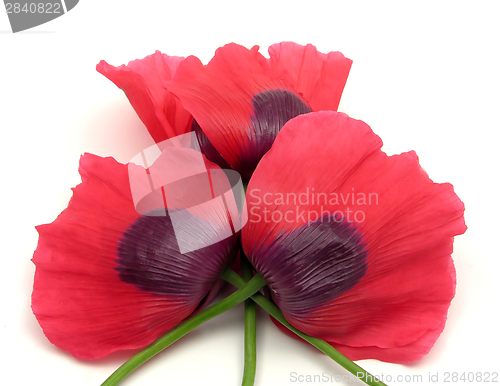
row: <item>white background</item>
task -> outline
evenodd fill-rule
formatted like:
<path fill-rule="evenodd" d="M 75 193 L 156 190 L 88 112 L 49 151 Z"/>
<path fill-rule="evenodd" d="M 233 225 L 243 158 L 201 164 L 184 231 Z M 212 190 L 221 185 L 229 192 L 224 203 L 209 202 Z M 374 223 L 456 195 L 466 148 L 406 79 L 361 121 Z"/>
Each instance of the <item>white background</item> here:
<path fill-rule="evenodd" d="M 383 140 L 388 154 L 416 149 L 423 167 L 436 182 L 451 182 L 466 205 L 467 233 L 456 238 L 454 255 L 458 278 L 457 295 L 451 305 L 447 327 L 430 354 L 417 364 L 406 366 L 367 360 L 359 363 L 373 374 L 393 377 L 392 385 L 417 382 L 396 382 L 397 375 L 422 375 L 425 384 L 450 385 L 444 381 L 445 372 L 499 372 L 498 356 L 499 336 L 497 325 L 499 256 L 498 247 L 498 171 L 500 79 L 498 10 L 495 1 L 377 2 L 291 1 L 153 1 L 83 0 L 65 16 L 25 32 L 11 34 L 4 8 L 0 5 L 0 78 L 1 178 L 0 259 L 2 383 L 13 385 L 98 385 L 131 354 L 117 354 L 98 361 L 79 361 L 47 342 L 29 307 L 34 268 L 30 260 L 37 243 L 35 225 L 51 222 L 67 206 L 71 188 L 79 183 L 78 162 L 81 153 L 89 152 L 126 162 L 152 142 L 122 92 L 94 69 L 101 58 L 116 66 L 158 51 L 177 56 L 197 55 L 205 64 L 218 46 L 234 41 L 247 47 L 258 44 L 264 54 L 270 44 L 284 40 L 315 44 L 321 52 L 340 50 L 354 62 L 339 110 L 368 123 Z M 238 307 L 196 330 L 134 373 L 123 385 L 239 385 L 242 365 L 243 309 Z M 290 374 L 345 374 L 329 359 L 304 344 L 280 333 L 263 313 L 259 317 L 257 386 L 307 384 L 292 381 Z M 438 383 L 427 382 L 428 374 L 439 374 Z"/>

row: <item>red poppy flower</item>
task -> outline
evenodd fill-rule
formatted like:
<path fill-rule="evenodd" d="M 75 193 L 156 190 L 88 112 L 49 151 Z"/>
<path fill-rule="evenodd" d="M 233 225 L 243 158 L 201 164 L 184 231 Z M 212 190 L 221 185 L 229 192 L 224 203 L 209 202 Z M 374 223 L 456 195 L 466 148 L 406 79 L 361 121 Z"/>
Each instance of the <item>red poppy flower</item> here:
<path fill-rule="evenodd" d="M 180 210 L 182 229 L 175 229 L 174 218 L 163 210 L 162 214 L 151 212 L 144 216 L 137 212 L 131 192 L 128 167 L 111 159 L 85 154 L 80 161 L 81 184 L 76 187 L 69 205 L 52 224 L 38 226 L 39 243 L 33 258 L 36 268 L 32 301 L 32 308 L 47 338 L 53 343 L 77 357 L 86 358 L 98 358 L 117 350 L 139 348 L 151 343 L 162 333 L 172 328 L 212 300 L 221 284 L 219 277 L 225 267 L 234 260 L 237 237 L 217 237 L 227 231 L 226 211 L 220 208 L 203 217 L 196 214 L 196 210 Z M 205 241 L 205 248 L 193 248 L 187 253 L 180 253 L 178 243 L 183 234 L 192 241 L 192 233 L 196 233 L 196 239 Z M 174 171 L 181 177 L 189 167 L 188 155 Z M 206 160 L 206 169 L 217 172 L 218 168 Z M 153 165 L 145 174 L 152 175 L 156 172 Z"/>
<path fill-rule="evenodd" d="M 262 159 L 251 178 L 247 192 L 248 222 L 242 233 L 243 248 L 255 268 L 267 281 L 272 298 L 292 325 L 305 333 L 327 341 L 353 360 L 370 358 L 403 363 L 416 361 L 428 352 L 444 328 L 448 308 L 455 292 L 455 272 L 451 255 L 454 236 L 463 233 L 466 228 L 463 217 L 464 207 L 450 184 L 434 184 L 422 169 L 414 152 L 388 156 L 380 150 L 382 142 L 365 123 L 335 112 L 321 112 L 300 116 L 287 123 L 278 136 L 272 148 Z"/>
<path fill-rule="evenodd" d="M 448 184 L 434 184 L 420 167 L 414 152 L 389 157 L 380 150 L 382 143 L 366 124 L 333 111 L 310 113 L 321 110 L 336 110 L 352 62 L 339 53 L 320 54 L 314 47 L 283 43 L 270 47 L 268 60 L 257 51 L 232 44 L 220 48 L 205 67 L 196 57 L 175 58 L 159 53 L 117 68 L 102 62 L 96 68 L 123 90 L 156 142 L 192 131 L 204 156 L 203 164 L 209 170 L 220 170 L 216 165 L 236 169 L 249 184 L 247 197 L 250 219 L 242 234 L 243 249 L 256 269 L 267 281 L 271 296 L 290 323 L 303 332 L 328 341 L 352 359 L 374 358 L 394 362 L 412 362 L 426 354 L 442 331 L 455 288 L 455 273 L 451 258 L 453 237 L 464 232 L 463 205 Z M 203 202 L 198 190 L 175 184 L 169 189 L 151 177 L 164 175 L 161 165 L 146 172 L 138 167 L 146 185 L 130 190 L 126 166 L 87 154 L 81 161 L 82 184 L 77 187 L 69 206 L 54 223 L 39 227 L 40 241 L 33 260 L 37 266 L 33 296 L 33 310 L 50 341 L 79 357 L 94 358 L 119 350 L 144 346 L 200 309 L 218 290 L 220 273 L 234 258 L 235 235 L 241 225 L 231 223 L 232 213 L 225 204 L 213 213 L 193 204 Z M 188 244 L 180 243 L 175 223 L 177 215 Z M 201 234 L 204 247 L 189 244 Z M 178 162 L 179 175 L 191 165 Z M 212 230 L 207 237 L 199 228 Z"/>
<path fill-rule="evenodd" d="M 259 160 L 270 148 L 278 132 L 288 120 L 300 114 L 323 110 L 336 110 L 352 63 L 339 52 L 319 53 L 313 45 L 302 46 L 289 42 L 272 45 L 269 49 L 269 60 L 260 54 L 256 45 L 250 50 L 235 44 L 229 44 L 218 49 L 213 59 L 205 66 L 194 56 L 182 60 L 157 53 L 140 61 L 131 62 L 128 66 L 113 67 L 103 61 L 96 68 L 124 91 L 156 142 L 191 129 L 196 132 L 202 151 L 208 159 L 224 168 L 231 168 L 239 172 L 245 180 L 249 179 Z M 191 122 L 187 117 L 186 109 L 194 118 Z M 163 124 L 165 134 L 160 133 Z"/>

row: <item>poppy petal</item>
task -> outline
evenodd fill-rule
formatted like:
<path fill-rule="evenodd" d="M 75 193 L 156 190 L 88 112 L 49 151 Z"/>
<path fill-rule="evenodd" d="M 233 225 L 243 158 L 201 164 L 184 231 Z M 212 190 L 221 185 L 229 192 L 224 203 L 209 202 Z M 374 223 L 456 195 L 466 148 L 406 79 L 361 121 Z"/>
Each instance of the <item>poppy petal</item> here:
<path fill-rule="evenodd" d="M 453 236 L 463 233 L 466 229 L 463 217 L 464 208 L 450 184 L 434 184 L 419 165 L 416 155 L 412 152 L 390 157 L 380 150 L 382 143 L 366 124 L 336 112 L 322 112 L 300 116 L 287 123 L 278 136 L 271 150 L 263 157 L 248 186 L 247 198 L 249 221 L 242 234 L 243 247 L 248 256 L 285 233 L 290 234 L 300 227 L 325 215 L 335 216 L 342 215 L 359 230 L 368 251 L 366 273 L 357 284 L 334 299 L 321 305 L 307 316 L 288 320 L 297 328 L 309 334 L 334 343 L 352 347 L 377 347 L 385 349 L 408 346 L 430 331 L 437 331 L 444 322 L 455 288 L 454 271 L 451 257 Z M 404 361 L 418 360 L 424 352 L 404 357 Z M 374 357 L 383 360 L 384 355 Z"/>
<path fill-rule="evenodd" d="M 214 296 L 214 289 L 219 288 L 218 277 L 226 265 L 230 263 L 234 255 L 229 253 L 235 240 L 231 239 L 182 255 L 172 249 L 172 230 L 167 217 L 143 217 L 136 212 L 130 190 L 127 166 L 118 163 L 112 159 L 86 154 L 81 158 L 80 167 L 83 182 L 74 189 L 74 194 L 68 206 L 53 223 L 37 227 L 40 237 L 33 259 L 36 269 L 32 299 L 32 308 L 47 338 L 56 345 L 80 358 L 98 358 L 118 350 L 134 349 L 150 344 L 161 334 L 178 324 Z M 167 260 L 172 255 L 175 259 Z"/>
<path fill-rule="evenodd" d="M 352 61 L 339 52 L 332 52 L 325 54 L 318 52 L 315 46 L 309 44 L 304 46 L 291 42 L 283 42 L 269 46 L 270 64 L 271 68 L 279 73 L 281 78 L 285 79 L 309 104 L 313 111 L 332 110 L 336 112 L 352 65 Z"/>
<path fill-rule="evenodd" d="M 408 364 L 414 362 L 420 359 L 429 352 L 437 339 L 441 334 L 445 325 L 444 321 L 438 328 L 428 330 L 420 337 L 416 340 L 404 346 L 388 348 L 382 348 L 374 346 L 358 347 L 353 347 L 345 345 L 341 345 L 334 342 L 329 342 L 333 347 L 349 358 L 354 361 L 375 358 L 385 362 Z M 275 325 L 286 334 L 294 338 L 298 338 L 295 334 L 273 318 L 271 318 Z"/>
<path fill-rule="evenodd" d="M 271 242 L 254 249 L 249 257 L 255 268 L 264 278 L 272 290 L 270 295 L 286 317 L 290 319 L 308 319 L 310 314 L 323 304 L 329 302 L 343 292 L 354 286 L 366 272 L 366 251 L 359 234 L 356 229 L 339 217 L 332 218 L 325 216 L 295 229 L 289 233 L 283 233 Z"/>
<path fill-rule="evenodd" d="M 386 362 L 408 364 L 416 361 L 420 359 L 430 351 L 434 344 L 441 334 L 446 323 L 444 322 L 435 329 L 429 329 L 421 336 L 414 341 L 404 346 L 387 348 L 374 347 L 351 347 L 332 343 L 335 348 L 350 358 L 355 361 L 365 359 L 376 358 L 382 361 Z"/>
<path fill-rule="evenodd" d="M 177 98 L 165 89 L 165 85 L 173 76 L 179 64 L 184 58 L 164 55 L 158 51 L 140 60 L 135 60 L 126 65 L 115 67 L 102 60 L 95 69 L 110 80 L 118 87 L 124 91 L 132 106 L 148 130 L 153 139 L 158 143 L 174 136 L 189 132 L 192 116 L 182 107 Z"/>
<path fill-rule="evenodd" d="M 282 81 L 273 77 L 266 59 L 258 51 L 258 45 L 249 50 L 237 44 L 232 43 L 218 49 L 210 62 L 205 67 L 198 58 L 192 56 L 187 58 L 180 64 L 172 81 L 168 83 L 167 88 L 179 98 L 184 106 L 193 116 L 213 145 L 234 170 L 241 171 L 243 159 L 249 154 L 251 118 L 253 112 L 252 103 L 253 96 L 265 90 L 280 89 L 286 88 L 286 84 Z"/>
<path fill-rule="evenodd" d="M 208 160 L 218 165 L 224 169 L 230 169 L 231 167 L 215 148 L 194 118 L 192 124 L 192 131 L 196 134 L 196 138 L 198 143 L 200 147 L 201 152 L 205 155 Z"/>
<path fill-rule="evenodd" d="M 285 43 L 282 48 L 274 46 L 271 59 L 267 60 L 258 51 L 259 47 L 255 46 L 250 50 L 235 44 L 229 44 L 217 50 L 213 59 L 205 67 L 196 57 L 189 57 L 180 64 L 171 82 L 166 87 L 179 98 L 186 109 L 190 111 L 212 145 L 234 170 L 238 171 L 244 180 L 248 180 L 260 159 L 270 148 L 277 134 L 288 120 L 298 115 L 313 111 L 307 98 L 311 98 L 315 105 L 322 108 L 337 105 L 348 74 L 344 67 L 350 67 L 350 59 L 341 60 L 336 53 L 325 55 L 318 53 L 312 45 L 306 47 Z M 303 71 L 297 68 L 303 59 Z M 332 102 L 322 102 L 323 97 Z M 287 68 L 288 61 L 291 67 Z"/>

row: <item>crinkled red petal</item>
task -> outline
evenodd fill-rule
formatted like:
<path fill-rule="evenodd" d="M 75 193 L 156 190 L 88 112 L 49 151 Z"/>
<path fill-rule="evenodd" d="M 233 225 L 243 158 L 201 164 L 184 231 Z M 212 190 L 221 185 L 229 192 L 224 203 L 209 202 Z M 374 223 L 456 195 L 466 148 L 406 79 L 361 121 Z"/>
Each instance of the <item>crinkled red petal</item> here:
<path fill-rule="evenodd" d="M 236 44 L 232 43 L 218 49 L 213 58 L 205 67 L 198 58 L 192 56 L 187 58 L 180 64 L 172 81 L 168 83 L 167 88 L 179 98 L 184 106 L 193 116 L 211 142 L 227 162 L 237 171 L 242 161 L 242 153 L 246 153 L 249 146 L 250 130 L 250 116 L 253 112 L 251 101 L 254 95 L 264 90 L 289 88 L 284 81 L 272 76 L 267 60 L 258 51 L 259 46 L 255 46 L 250 50 Z"/>
<path fill-rule="evenodd" d="M 446 323 L 444 321 L 438 328 L 428 330 L 419 338 L 405 346 L 386 348 L 382 348 L 374 346 L 354 347 L 343 345 L 333 342 L 329 342 L 332 346 L 338 350 L 344 355 L 354 361 L 366 359 L 371 359 L 375 358 L 384 362 L 399 363 L 405 364 L 414 362 L 419 360 L 430 351 L 435 342 L 442 332 Z M 297 336 L 273 318 L 271 318 L 277 327 L 291 337 L 297 338 Z"/>
<path fill-rule="evenodd" d="M 313 111 L 331 110 L 336 111 L 352 65 L 352 61 L 339 52 L 321 53 L 311 44 L 304 46 L 291 42 L 283 42 L 269 46 L 270 64 L 271 68 L 290 84 L 294 90 L 308 102 Z"/>
<path fill-rule="evenodd" d="M 218 49 L 213 59 L 205 66 L 196 57 L 189 57 L 180 63 L 172 81 L 166 87 L 179 98 L 186 109 L 190 111 L 212 144 L 228 163 L 245 177 L 253 171 L 255 154 L 260 152 L 264 153 L 269 149 L 262 144 L 255 145 L 263 135 L 255 126 L 255 105 L 260 103 L 260 98 L 270 99 L 276 106 L 276 111 L 265 111 L 269 114 L 270 128 L 284 114 L 283 109 L 291 109 L 291 94 L 298 99 L 293 103 L 309 111 L 308 102 L 317 109 L 336 109 L 352 62 L 339 53 L 320 54 L 312 45 L 302 46 L 292 43 L 284 43 L 270 47 L 271 59 L 265 59 L 258 51 L 259 47 L 255 46 L 249 50 L 233 43 Z M 259 127 L 267 127 L 268 121 L 258 123 Z M 283 95 L 265 94 L 266 91 L 283 93 Z M 246 170 L 251 162 L 251 171 Z M 258 117 L 258 121 L 267 117 Z"/>
<path fill-rule="evenodd" d="M 130 191 L 127 166 L 118 163 L 111 158 L 101 158 L 87 153 L 81 158 L 80 169 L 82 183 L 75 188 L 73 197 L 68 206 L 53 223 L 37 227 L 40 237 L 33 259 L 36 269 L 32 301 L 32 308 L 48 340 L 77 357 L 86 358 L 97 358 L 118 350 L 139 348 L 151 343 L 162 333 L 170 329 L 192 313 L 198 303 L 181 301 L 177 298 L 150 294 L 120 280 L 116 268 L 118 242 L 124 232 L 139 216 L 134 207 Z"/>
<path fill-rule="evenodd" d="M 168 56 L 157 51 L 156 53 L 139 60 L 132 61 L 127 65 L 115 67 L 102 60 L 95 69 L 124 91 L 131 104 L 153 138 L 157 143 L 166 139 L 191 131 L 192 116 L 182 106 L 177 98 L 165 89 L 165 85 L 173 76 L 179 64 L 184 58 Z"/>
<path fill-rule="evenodd" d="M 248 186 L 247 198 L 249 221 L 242 234 L 243 247 L 248 257 L 259 246 L 326 213 L 338 213 L 348 218 L 361 232 L 368 251 L 366 274 L 355 286 L 301 319 L 289 320 L 294 326 L 307 333 L 338 344 L 353 347 L 377 347 L 385 349 L 408 346 L 424 335 L 428 331 L 437 330 L 444 322 L 455 288 L 454 270 L 451 258 L 453 237 L 464 232 L 463 204 L 455 194 L 451 184 L 434 184 L 419 165 L 416 155 L 412 152 L 390 157 L 380 150 L 382 143 L 366 124 L 336 112 L 322 112 L 304 115 L 291 120 L 280 132 L 270 152 L 263 157 Z M 427 351 L 417 354 L 403 361 L 416 360 Z M 262 221 L 265 210 L 269 212 L 269 221 Z M 289 220 L 278 222 L 281 217 Z M 374 357 L 383 360 L 383 355 Z M 284 197 L 285 203 L 278 202 Z"/>
<path fill-rule="evenodd" d="M 316 336 L 333 343 L 353 347 L 349 352 L 354 352 L 356 348 L 361 347 L 356 358 L 367 354 L 363 346 L 370 346 L 370 351 L 379 348 L 381 356 L 371 357 L 385 361 L 391 349 L 405 347 L 412 349 L 408 352 L 401 348 L 393 352 L 390 361 L 401 363 L 413 362 L 418 360 L 429 351 L 443 329 L 450 303 L 454 296 L 456 283 L 454 266 L 451 257 L 453 241 L 450 237 L 439 245 L 412 253 L 408 253 L 395 257 L 378 256 L 373 258 L 377 263 L 372 264 L 372 271 L 351 290 L 344 293 L 332 302 L 321 307 L 309 316 L 313 323 L 307 323 L 307 329 Z M 397 262 L 393 269 L 381 268 L 382 264 L 387 264 L 396 260 L 406 260 L 404 264 Z M 297 321 L 297 328 L 305 328 L 304 321 Z"/>

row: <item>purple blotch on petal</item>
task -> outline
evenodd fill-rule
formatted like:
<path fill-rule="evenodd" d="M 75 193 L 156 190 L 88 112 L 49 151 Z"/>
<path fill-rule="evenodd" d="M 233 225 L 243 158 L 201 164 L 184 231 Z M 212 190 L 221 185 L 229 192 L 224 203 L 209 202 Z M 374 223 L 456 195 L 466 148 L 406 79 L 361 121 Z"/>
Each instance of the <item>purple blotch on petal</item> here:
<path fill-rule="evenodd" d="M 329 302 L 342 293 L 353 287 L 365 274 L 367 267 L 366 261 L 367 251 L 362 241 L 362 237 L 355 226 L 341 218 L 330 215 L 326 215 L 287 233 L 283 233 L 275 240 L 270 243 L 254 249 L 249 257 L 255 268 L 267 281 L 273 299 L 285 315 L 302 316 L 322 305 Z"/>
<path fill-rule="evenodd" d="M 299 96 L 290 91 L 277 89 L 279 90 L 268 90 L 257 94 L 253 97 L 252 102 L 254 113 L 251 117 L 254 135 L 253 142 L 261 154 L 259 159 L 270 149 L 276 137 L 283 126 L 291 119 L 299 115 L 313 112 Z"/>
<path fill-rule="evenodd" d="M 290 120 L 299 115 L 313 112 L 310 108 L 301 98 L 291 91 L 279 89 L 277 90 L 267 90 L 254 95 L 252 99 L 252 104 L 254 112 L 250 118 L 252 126 L 250 142 L 250 148 L 246 152 L 246 158 L 243 168 L 239 171 L 244 180 L 249 180 L 252 174 L 260 160 L 271 148 L 277 135 L 284 125 Z"/>
<path fill-rule="evenodd" d="M 248 181 L 260 160 L 265 153 L 269 151 L 276 137 L 286 122 L 299 115 L 312 112 L 311 108 L 296 94 L 287 90 L 278 89 L 276 90 L 267 90 L 254 95 L 251 102 L 253 109 L 253 113 L 250 117 L 251 125 L 250 129 L 248 146 L 245 144 L 240 144 L 245 147 L 240 149 L 241 153 L 242 163 L 238 166 L 237 171 L 241 174 L 243 181 Z M 201 151 L 209 160 L 217 164 L 223 169 L 227 169 L 231 168 L 216 149 L 204 133 L 198 123 L 193 118 L 192 129 L 196 134 L 200 145 Z"/>
<path fill-rule="evenodd" d="M 201 151 L 205 156 L 208 160 L 218 165 L 223 169 L 231 169 L 230 165 L 227 162 L 215 148 L 208 138 L 202 130 L 197 121 L 193 118 L 191 129 L 196 135 Z"/>
<path fill-rule="evenodd" d="M 216 285 L 222 272 L 226 266 L 234 261 L 237 251 L 236 245 L 239 234 L 233 236 L 194 251 L 184 254 L 180 253 L 175 233 L 168 212 L 166 216 L 141 216 L 126 230 L 119 241 L 117 252 L 118 257 L 116 270 L 121 280 L 135 286 L 141 290 L 159 295 L 173 296 L 179 298 L 186 298 L 196 304 L 202 300 Z M 210 223 L 183 210 L 185 217 L 184 226 L 199 230 L 201 225 L 209 227 Z"/>

